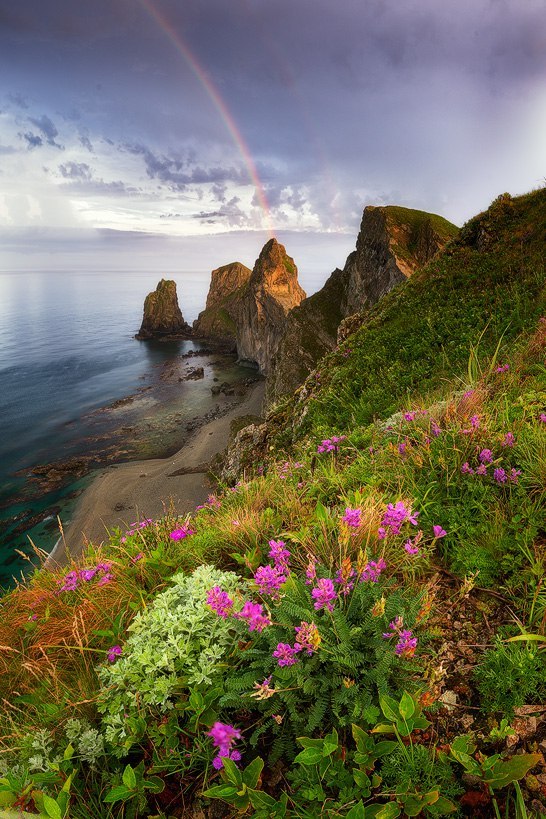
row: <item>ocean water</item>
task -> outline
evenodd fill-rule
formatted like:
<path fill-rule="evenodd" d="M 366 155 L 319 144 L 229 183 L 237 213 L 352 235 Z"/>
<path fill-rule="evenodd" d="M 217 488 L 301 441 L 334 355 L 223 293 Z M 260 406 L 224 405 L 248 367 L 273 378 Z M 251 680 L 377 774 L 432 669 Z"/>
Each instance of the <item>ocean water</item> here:
<path fill-rule="evenodd" d="M 125 460 L 165 456 L 179 448 L 187 437 L 186 423 L 230 399 L 212 397 L 210 388 L 215 379 L 237 383 L 248 377 L 248 370 L 236 365 L 233 357 L 210 355 L 182 358 L 190 350 L 199 351 L 199 342 L 137 342 L 133 337 L 140 325 L 144 298 L 162 276 L 156 272 L 28 272 L 0 273 L 0 583 L 4 585 L 29 564 L 18 551 L 34 559 L 30 538 L 38 547 L 50 551 L 58 537 L 57 514 L 66 522 L 79 492 L 91 478 L 70 473 L 72 478 L 47 487 L 32 478 L 32 467 L 82 458 L 87 462 L 83 470 Z M 181 310 L 190 323 L 204 305 L 209 282 L 207 276 L 167 276 L 177 281 Z M 205 378 L 195 381 L 181 380 L 189 367 L 204 366 Z"/>

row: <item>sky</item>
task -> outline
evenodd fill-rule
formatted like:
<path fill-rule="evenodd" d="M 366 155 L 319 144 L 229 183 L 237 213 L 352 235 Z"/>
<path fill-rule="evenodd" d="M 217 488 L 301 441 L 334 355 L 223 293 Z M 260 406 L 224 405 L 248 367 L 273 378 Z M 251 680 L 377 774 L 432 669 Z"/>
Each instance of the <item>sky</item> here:
<path fill-rule="evenodd" d="M 364 205 L 396 204 L 436 212 L 459 224 L 486 207 L 500 192 L 524 193 L 543 184 L 546 173 L 546 0 L 84 0 L 0 0 L 0 269 L 208 269 L 238 259 L 251 267 L 270 234 L 281 239 L 303 273 L 304 283 L 318 286 L 354 247 Z"/>

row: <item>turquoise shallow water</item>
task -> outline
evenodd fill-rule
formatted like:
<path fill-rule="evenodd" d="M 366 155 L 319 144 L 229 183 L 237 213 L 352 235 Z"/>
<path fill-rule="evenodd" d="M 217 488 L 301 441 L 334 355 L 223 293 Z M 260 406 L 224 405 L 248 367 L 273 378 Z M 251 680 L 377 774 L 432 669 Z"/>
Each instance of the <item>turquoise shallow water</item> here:
<path fill-rule="evenodd" d="M 139 342 L 132 338 L 141 323 L 143 298 L 156 285 L 161 273 L 63 273 L 53 272 L 0 273 L 0 583 L 5 584 L 29 564 L 15 550 L 33 555 L 29 538 L 49 552 L 58 536 L 56 513 L 66 520 L 76 493 L 85 485 L 86 478 L 60 483 L 44 495 L 43 486 L 29 478 L 31 467 L 83 457 L 89 467 L 115 461 L 164 456 L 179 448 L 187 436 L 186 422 L 202 416 L 227 399 L 212 399 L 210 388 L 216 379 L 236 383 L 248 377 L 248 371 L 236 365 L 233 358 L 219 355 L 182 358 L 187 351 L 200 349 L 199 342 Z M 191 321 L 205 301 L 209 278 L 173 276 L 177 282 L 181 308 L 186 319 Z M 189 367 L 204 366 L 205 378 L 195 381 L 181 381 Z M 130 401 L 111 406 L 130 395 Z"/>

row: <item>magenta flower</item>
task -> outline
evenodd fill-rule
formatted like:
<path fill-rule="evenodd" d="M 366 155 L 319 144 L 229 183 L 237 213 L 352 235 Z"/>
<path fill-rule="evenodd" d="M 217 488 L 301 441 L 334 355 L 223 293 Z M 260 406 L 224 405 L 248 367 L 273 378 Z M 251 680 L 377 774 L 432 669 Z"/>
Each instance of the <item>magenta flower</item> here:
<path fill-rule="evenodd" d="M 79 574 L 80 578 L 86 582 L 90 581 L 94 578 L 97 573 L 97 567 L 92 569 L 86 569 L 80 570 Z"/>
<path fill-rule="evenodd" d="M 407 520 L 413 525 L 417 525 L 418 512 L 412 512 L 402 501 L 398 501 L 396 505 L 388 504 L 387 509 L 384 514 L 378 534 L 379 539 L 384 539 L 390 528 L 391 534 L 396 535 L 400 534 L 402 526 Z"/>
<path fill-rule="evenodd" d="M 339 443 L 344 440 L 345 440 L 346 436 L 332 436 L 332 438 L 323 440 L 317 447 L 317 453 L 330 452 L 337 452 L 339 448 Z"/>
<path fill-rule="evenodd" d="M 284 643 L 278 643 L 277 647 L 272 656 L 278 660 L 278 665 L 281 667 L 286 667 L 294 665 L 298 660 L 297 656 L 299 650 L 296 646 L 292 647 L 288 644 Z"/>
<path fill-rule="evenodd" d="M 495 481 L 499 484 L 503 484 L 507 482 L 507 477 L 506 473 L 504 469 L 499 467 L 494 470 L 493 477 Z"/>
<path fill-rule="evenodd" d="M 433 420 L 431 423 L 431 433 L 434 437 L 438 437 L 441 433 L 441 429 L 439 425 Z"/>
<path fill-rule="evenodd" d="M 306 582 L 305 580 L 306 585 L 312 585 L 312 584 L 316 578 L 316 566 L 317 562 L 315 558 L 308 554 L 308 565 L 306 571 Z"/>
<path fill-rule="evenodd" d="M 398 444 L 398 450 L 399 454 L 403 455 L 406 453 L 407 447 L 407 441 L 403 441 Z"/>
<path fill-rule="evenodd" d="M 480 418 L 478 415 L 475 415 L 471 416 L 470 421 L 472 428 L 475 429 L 479 428 L 480 424 Z"/>
<path fill-rule="evenodd" d="M 482 476 L 487 475 L 487 465 L 483 463 L 476 468 L 475 473 L 476 475 L 480 475 Z"/>
<path fill-rule="evenodd" d="M 183 539 L 196 533 L 188 526 L 183 526 L 179 528 L 172 531 L 169 536 L 173 540 L 178 541 Z"/>
<path fill-rule="evenodd" d="M 258 568 L 255 573 L 254 580 L 261 594 L 271 596 L 278 599 L 280 587 L 289 579 L 285 573 L 286 569 L 277 566 L 265 565 Z"/>
<path fill-rule="evenodd" d="M 315 624 L 302 621 L 299 627 L 295 627 L 296 635 L 296 640 L 294 648 L 300 651 L 305 651 L 310 656 L 315 652 L 316 652 L 321 642 L 321 639 L 317 628 Z"/>
<path fill-rule="evenodd" d="M 238 761 L 242 758 L 240 752 L 231 747 L 237 739 L 241 739 L 241 732 L 233 726 L 216 721 L 207 735 L 212 738 L 214 746 L 218 749 L 218 755 L 212 760 L 213 767 L 217 770 L 223 769 L 223 758 L 229 758 L 234 761 Z"/>
<path fill-rule="evenodd" d="M 386 567 L 385 559 L 381 558 L 376 562 L 370 560 L 360 575 L 359 582 L 370 582 L 377 583 L 382 572 Z"/>
<path fill-rule="evenodd" d="M 506 372 L 510 369 L 510 365 L 508 364 L 504 364 L 506 365 L 501 365 L 496 368 L 495 372 L 498 373 L 502 373 Z"/>
<path fill-rule="evenodd" d="M 404 549 L 409 555 L 414 556 L 419 554 L 419 549 L 416 545 L 415 546 L 411 540 L 408 540 L 404 545 Z"/>
<path fill-rule="evenodd" d="M 511 432 L 507 432 L 509 433 L 506 433 L 502 442 L 502 446 L 505 447 L 513 447 L 515 443 L 515 437 L 513 433 Z"/>
<path fill-rule="evenodd" d="M 434 525 L 433 528 L 434 538 L 437 539 L 445 537 L 448 533 L 439 525 Z"/>
<path fill-rule="evenodd" d="M 402 415 L 406 421 L 413 421 L 416 415 L 416 411 L 409 411 L 411 412 L 406 412 Z"/>
<path fill-rule="evenodd" d="M 314 609 L 319 610 L 325 607 L 329 612 L 333 611 L 334 606 L 334 602 L 337 596 L 332 579 L 328 578 L 322 578 L 318 580 L 317 587 L 311 591 L 311 595 L 314 599 Z"/>
<path fill-rule="evenodd" d="M 399 640 L 395 648 L 396 655 L 408 658 L 412 657 L 414 655 L 417 645 L 417 638 L 413 637 L 411 630 L 403 630 L 399 632 Z"/>
<path fill-rule="evenodd" d="M 214 586 L 207 594 L 206 602 L 217 615 L 225 619 L 231 614 L 233 605 L 233 600 L 229 597 L 227 593 L 218 586 Z"/>
<path fill-rule="evenodd" d="M 140 552 L 139 553 L 131 558 L 130 561 L 133 564 L 135 564 L 144 558 L 144 553 Z"/>
<path fill-rule="evenodd" d="M 69 591 L 75 591 L 78 587 L 78 575 L 76 571 L 68 572 L 62 580 L 58 581 L 60 587 L 58 592 Z"/>
<path fill-rule="evenodd" d="M 513 467 L 510 471 L 509 478 L 510 482 L 511 482 L 517 485 L 519 476 L 522 474 L 521 470 L 518 470 L 514 468 Z"/>
<path fill-rule="evenodd" d="M 118 657 L 122 654 L 122 648 L 118 645 L 114 645 L 108 650 L 107 655 L 107 659 L 109 663 L 114 663 Z"/>
<path fill-rule="evenodd" d="M 360 527 L 362 522 L 361 519 L 362 512 L 360 508 L 351 509 L 346 507 L 344 516 L 342 517 L 342 521 L 348 526 L 356 529 Z"/>
<path fill-rule="evenodd" d="M 482 449 L 478 456 L 479 459 L 482 464 L 488 464 L 492 463 L 493 459 L 493 455 L 491 449 Z"/>
<path fill-rule="evenodd" d="M 545 413 L 541 413 L 539 417 L 539 419 L 542 423 L 546 423 L 546 415 Z"/>
<path fill-rule="evenodd" d="M 108 584 L 114 579 L 114 575 L 112 573 L 108 572 L 107 572 L 100 578 L 96 585 L 99 586 L 104 586 Z"/>
<path fill-rule="evenodd" d="M 464 462 L 461 468 L 461 472 L 464 474 L 474 474 L 474 470 L 471 468 L 468 462 Z"/>
<path fill-rule="evenodd" d="M 264 614 L 262 604 L 246 601 L 243 606 L 243 609 L 236 616 L 237 618 L 246 620 L 250 631 L 256 631 L 260 633 L 265 628 L 271 624 L 270 618 Z"/>
<path fill-rule="evenodd" d="M 269 556 L 274 562 L 276 568 L 282 571 L 288 572 L 288 561 L 290 557 L 290 551 L 284 547 L 286 546 L 285 541 L 279 540 L 280 541 L 270 540 L 268 545 L 270 546 Z"/>

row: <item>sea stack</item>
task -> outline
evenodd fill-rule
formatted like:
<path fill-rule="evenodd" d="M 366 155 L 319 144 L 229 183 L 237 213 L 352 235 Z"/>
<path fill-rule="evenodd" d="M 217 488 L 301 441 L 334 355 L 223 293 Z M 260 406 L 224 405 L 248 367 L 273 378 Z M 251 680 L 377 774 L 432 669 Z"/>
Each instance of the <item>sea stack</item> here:
<path fill-rule="evenodd" d="M 238 305 L 236 321 L 237 335 L 237 352 L 240 360 L 256 363 L 261 374 L 268 375 L 280 340 L 284 332 L 287 314 L 307 296 L 297 281 L 297 268 L 292 258 L 288 256 L 284 247 L 275 239 L 271 239 L 264 246 L 256 262 L 247 285 Z"/>
<path fill-rule="evenodd" d="M 143 320 L 139 331 L 135 337 L 140 340 L 177 338 L 188 338 L 192 332 L 190 327 L 184 320 L 178 302 L 177 296 L 176 283 L 172 280 L 161 279 L 157 286 L 156 290 L 147 295 L 144 304 Z"/>
<path fill-rule="evenodd" d="M 438 215 L 396 206 L 368 207 L 364 210 L 355 250 L 348 256 L 344 268 L 333 272 L 321 290 L 304 300 L 287 318 L 283 335 L 278 344 L 276 357 L 271 364 L 266 393 L 266 403 L 270 404 L 297 389 L 323 356 L 363 323 L 366 311 L 397 285 L 405 281 L 419 268 L 423 266 L 459 232 L 457 227 Z"/>
<path fill-rule="evenodd" d="M 210 285 L 205 310 L 201 312 L 193 324 L 193 331 L 195 336 L 202 337 L 230 346 L 235 350 L 236 340 L 236 324 L 240 306 L 240 302 L 244 294 L 244 290 L 250 279 L 252 271 L 240 262 L 233 262 L 222 266 L 212 271 Z"/>

